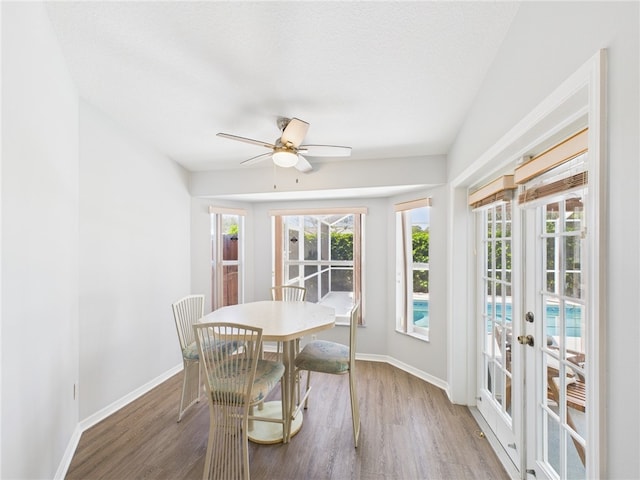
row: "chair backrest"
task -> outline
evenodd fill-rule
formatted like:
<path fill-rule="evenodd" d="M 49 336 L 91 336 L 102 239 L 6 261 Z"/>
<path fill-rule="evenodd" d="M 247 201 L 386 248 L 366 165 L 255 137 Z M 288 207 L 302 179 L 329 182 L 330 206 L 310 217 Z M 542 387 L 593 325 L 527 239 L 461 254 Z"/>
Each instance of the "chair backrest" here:
<path fill-rule="evenodd" d="M 306 296 L 306 288 L 297 286 L 289 285 L 284 285 L 282 286 L 276 286 L 271 288 L 271 292 L 272 300 L 285 301 L 304 301 Z"/>
<path fill-rule="evenodd" d="M 204 295 L 188 295 L 172 304 L 172 307 L 181 349 L 183 350 L 195 341 L 193 326 L 198 320 L 204 316 Z"/>
<path fill-rule="evenodd" d="M 350 314 L 350 331 L 349 350 L 349 354 L 350 368 L 352 369 L 354 365 L 355 360 L 356 348 L 356 342 L 358 321 L 359 317 L 360 301 L 357 301 L 351 309 Z"/>
<path fill-rule="evenodd" d="M 219 322 L 199 323 L 194 325 L 193 329 L 198 349 L 199 356 L 205 379 L 205 383 L 209 397 L 215 404 L 239 407 L 249 406 L 251 402 L 251 393 L 255 378 L 257 364 L 261 354 L 262 329 L 233 323 Z"/>

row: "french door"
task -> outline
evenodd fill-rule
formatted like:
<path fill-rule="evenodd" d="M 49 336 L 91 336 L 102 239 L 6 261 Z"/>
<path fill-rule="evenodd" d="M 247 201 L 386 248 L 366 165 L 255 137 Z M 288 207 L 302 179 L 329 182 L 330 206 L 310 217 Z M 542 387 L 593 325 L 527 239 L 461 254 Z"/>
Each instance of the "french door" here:
<path fill-rule="evenodd" d="M 590 331 L 590 323 L 587 317 L 586 301 L 589 291 L 586 256 L 588 233 L 586 222 L 587 189 L 583 188 L 559 195 L 524 210 L 523 214 L 525 219 L 524 238 L 526 255 L 524 260 L 525 308 L 525 331 L 519 348 L 524 351 L 526 390 L 527 473 L 534 474 L 536 478 L 586 479 L 587 427 L 587 415 L 591 413 L 587 406 L 586 390 L 589 355 L 587 337 Z"/>
<path fill-rule="evenodd" d="M 595 379 L 589 367 L 594 358 L 590 348 L 595 330 L 594 322 L 589 316 L 589 301 L 595 290 L 589 279 L 594 278 L 591 252 L 595 251 L 594 232 L 586 223 L 592 219 L 587 170 L 587 152 L 569 155 L 560 166 L 553 167 L 509 187 L 514 191 L 519 187 L 518 194 L 501 192 L 498 200 L 476 208 L 478 295 L 479 362 L 477 406 L 522 478 L 586 479 L 590 436 L 587 426 L 597 424 L 597 410 L 588 408 L 588 385 L 594 391 Z"/>
<path fill-rule="evenodd" d="M 476 230 L 478 234 L 477 267 L 479 281 L 478 300 L 478 326 L 480 334 L 478 384 L 478 408 L 504 448 L 514 465 L 519 466 L 521 459 L 521 419 L 522 413 L 521 370 L 520 349 L 514 348 L 513 341 L 519 333 L 517 318 L 518 292 L 514 287 L 514 270 L 518 262 L 518 245 L 513 243 L 518 223 L 518 210 L 513 208 L 513 202 L 509 199 L 485 207 L 476 212 Z"/>

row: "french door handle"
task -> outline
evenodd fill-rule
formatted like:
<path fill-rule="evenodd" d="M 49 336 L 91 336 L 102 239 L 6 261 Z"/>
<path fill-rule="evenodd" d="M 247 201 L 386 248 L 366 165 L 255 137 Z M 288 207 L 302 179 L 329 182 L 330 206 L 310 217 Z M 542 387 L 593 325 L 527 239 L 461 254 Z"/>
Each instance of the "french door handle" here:
<path fill-rule="evenodd" d="M 521 335 L 517 337 L 518 342 L 523 345 L 528 345 L 533 347 L 534 345 L 534 338 L 532 335 L 528 335 L 524 336 L 525 335 Z"/>

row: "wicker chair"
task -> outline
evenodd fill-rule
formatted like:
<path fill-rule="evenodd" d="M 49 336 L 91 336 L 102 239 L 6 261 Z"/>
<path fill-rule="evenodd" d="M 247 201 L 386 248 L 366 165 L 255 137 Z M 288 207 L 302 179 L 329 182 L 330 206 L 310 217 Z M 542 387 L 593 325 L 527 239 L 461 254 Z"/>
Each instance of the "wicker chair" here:
<path fill-rule="evenodd" d="M 357 449 L 360 430 L 360 418 L 356 387 L 355 368 L 356 334 L 360 305 L 358 301 L 352 308 L 350 314 L 350 335 L 349 346 L 329 341 L 317 340 L 308 343 L 297 356 L 295 362 L 297 376 L 302 371 L 307 371 L 307 386 L 303 397 L 299 403 L 295 416 L 301 407 L 307 408 L 308 398 L 310 391 L 310 372 L 316 372 L 332 374 L 348 374 L 349 378 L 350 394 L 354 442 Z"/>
<path fill-rule="evenodd" d="M 203 479 L 250 479 L 248 444 L 249 414 L 253 406 L 263 401 L 279 382 L 285 371 L 283 363 L 261 359 L 262 341 L 262 329 L 233 323 L 199 323 L 193 327 L 205 381 L 210 414 L 210 426 Z"/>
<path fill-rule="evenodd" d="M 183 382 L 181 398 L 179 408 L 178 423 L 180 421 L 186 410 L 200 399 L 200 391 L 201 380 L 199 364 L 199 357 L 192 327 L 198 320 L 204 316 L 204 295 L 189 295 L 172 304 L 172 307 L 184 366 L 183 373 Z"/>

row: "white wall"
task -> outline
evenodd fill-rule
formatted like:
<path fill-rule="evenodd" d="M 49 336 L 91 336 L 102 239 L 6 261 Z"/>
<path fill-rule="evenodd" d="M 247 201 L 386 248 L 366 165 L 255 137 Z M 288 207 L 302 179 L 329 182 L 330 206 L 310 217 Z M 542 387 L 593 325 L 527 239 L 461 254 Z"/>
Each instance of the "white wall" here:
<path fill-rule="evenodd" d="M 150 150 L 136 141 L 88 104 L 81 101 L 80 110 L 80 319 L 80 416 L 81 420 L 121 398 L 180 363 L 181 358 L 170 304 L 190 292 L 190 196 L 188 192 L 188 174 L 171 160 Z"/>
<path fill-rule="evenodd" d="M 246 227 L 246 301 L 268 300 L 272 277 L 272 262 L 273 252 L 270 210 L 303 208 L 366 207 L 364 255 L 364 310 L 366 326 L 358 331 L 358 353 L 391 357 L 438 380 L 440 384 L 446 384 L 446 290 L 444 282 L 434 282 L 431 293 L 432 316 L 431 341 L 427 342 L 395 332 L 395 228 L 394 203 L 431 195 L 433 199 L 431 249 L 431 278 L 446 278 L 445 266 L 446 238 L 446 196 L 444 187 L 425 187 L 414 193 L 391 198 L 365 198 L 359 199 L 238 203 L 225 200 L 206 198 L 194 198 L 192 205 L 192 284 L 195 292 L 204 293 L 210 299 L 211 285 L 210 262 L 210 227 L 208 209 L 210 205 L 247 208 Z M 405 181 L 434 182 L 439 176 L 416 175 L 413 167 L 396 163 L 397 170 L 403 173 Z M 344 342 L 348 341 L 348 329 L 339 327 L 319 334 L 320 338 Z M 361 174 L 356 180 L 360 187 L 375 183 Z M 207 192 L 214 191 L 208 184 Z M 210 309 L 210 300 L 205 305 Z M 233 184 L 225 188 L 233 189 Z"/>
<path fill-rule="evenodd" d="M 607 348 L 605 352 L 608 374 L 605 380 L 605 404 L 602 413 L 605 417 L 607 451 L 606 468 L 608 478 L 627 479 L 640 477 L 640 422 L 639 357 L 640 324 L 635 313 L 639 310 L 640 272 L 638 244 L 640 239 L 637 195 L 639 179 L 639 62 L 640 54 L 639 21 L 640 15 L 638 2 L 523 2 L 500 52 L 485 81 L 450 154 L 449 180 L 456 178 L 567 78 L 602 48 L 606 48 L 608 56 L 608 158 L 608 209 L 603 213 L 608 222 L 607 261 L 607 315 L 603 320 L 606 324 Z"/>
<path fill-rule="evenodd" d="M 2 478 L 52 478 L 78 422 L 78 402 L 73 399 L 73 386 L 78 378 L 78 204 L 78 101 L 74 86 L 69 75 L 44 8 L 41 4 L 19 4 L 2 3 L 2 219 L 2 409 L 0 422 L 2 427 Z"/>
<path fill-rule="evenodd" d="M 2 273 L 2 344 L 1 477 L 8 479 L 52 478 L 60 473 L 73 448 L 79 422 L 155 379 L 181 362 L 170 303 L 190 292 L 190 199 L 187 173 L 170 160 L 142 146 L 78 98 L 42 3 L 2 3 Z M 74 384 L 78 386 L 78 399 L 73 398 Z"/>

